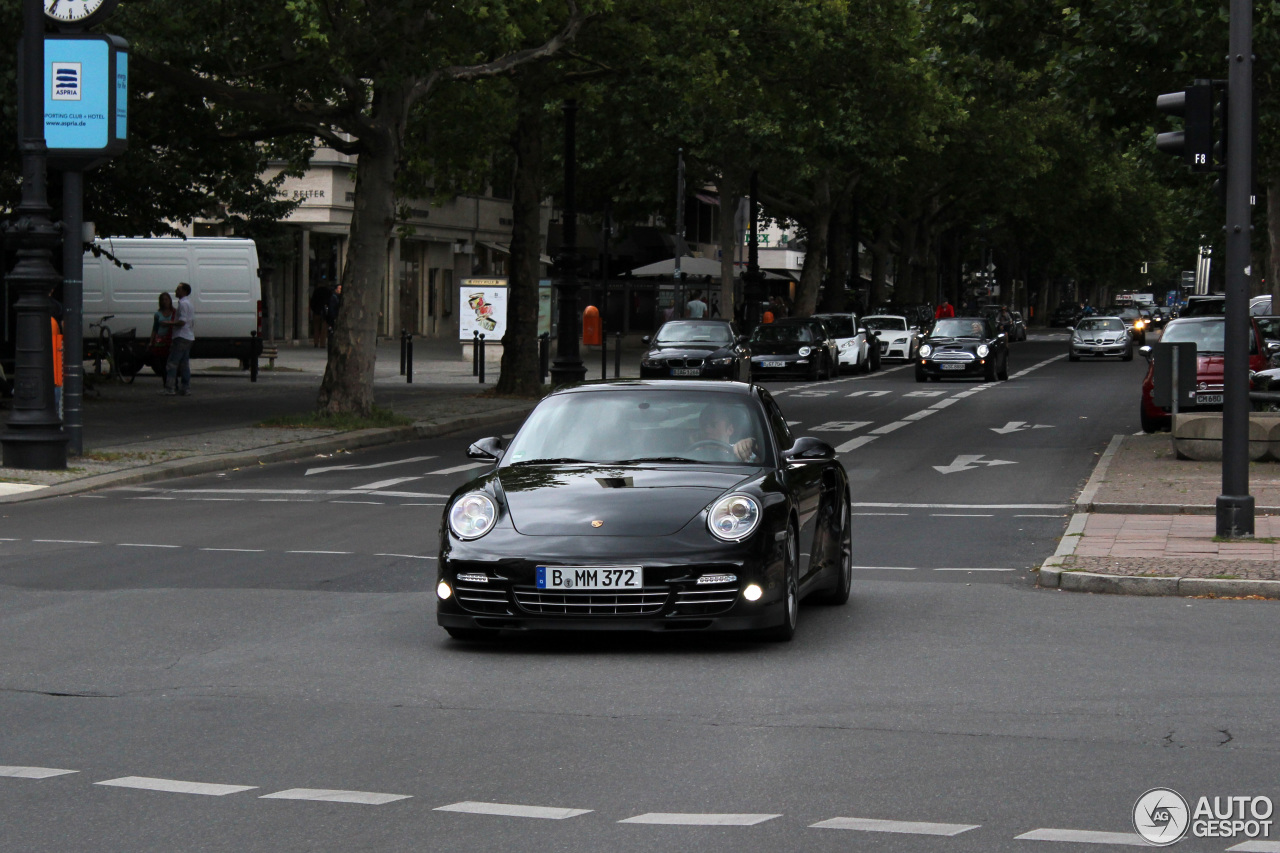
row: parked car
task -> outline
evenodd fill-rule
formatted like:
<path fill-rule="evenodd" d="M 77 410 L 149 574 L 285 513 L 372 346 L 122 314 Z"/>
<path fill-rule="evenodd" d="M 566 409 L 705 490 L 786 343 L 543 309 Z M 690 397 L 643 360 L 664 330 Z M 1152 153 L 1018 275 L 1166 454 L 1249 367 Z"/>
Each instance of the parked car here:
<path fill-rule="evenodd" d="M 641 340 L 649 348 L 641 355 L 640 378 L 674 378 L 681 377 L 751 381 L 750 351 L 746 345 L 747 338 L 740 334 L 735 324 L 730 321 L 715 319 L 682 319 L 665 322 L 652 338 L 645 337 Z"/>
<path fill-rule="evenodd" d="M 1075 327 L 1069 326 L 1068 330 L 1072 332 L 1069 348 L 1069 361 L 1076 362 L 1082 358 L 1117 357 L 1124 361 L 1133 360 L 1134 346 L 1132 335 L 1122 318 L 1107 316 L 1082 318 Z"/>
<path fill-rule="evenodd" d="M 1272 297 L 1268 294 L 1252 297 L 1250 303 L 1249 313 L 1254 316 L 1268 316 L 1273 314 L 1272 309 Z"/>
<path fill-rule="evenodd" d="M 1068 303 L 1062 303 L 1051 313 L 1049 325 L 1052 327 L 1062 327 L 1074 325 L 1081 312 L 1079 305 Z"/>
<path fill-rule="evenodd" d="M 826 324 L 835 339 L 838 353 L 838 370 L 842 372 L 847 369 L 853 372 L 869 372 L 879 368 L 880 354 L 876 340 L 854 314 L 848 313 L 813 314 L 813 316 Z"/>
<path fill-rule="evenodd" d="M 773 323 L 757 325 L 748 342 L 751 353 L 752 375 L 758 379 L 790 376 L 817 380 L 830 378 L 838 371 L 839 357 L 834 338 L 825 324 L 820 320 L 812 318 L 786 318 Z"/>
<path fill-rule="evenodd" d="M 976 376 L 991 381 L 1008 379 L 1008 345 L 1006 336 L 997 332 L 989 321 L 982 317 L 938 319 L 932 330 L 920 343 L 915 372 L 916 382 L 937 381 L 943 378 L 963 378 Z"/>
<path fill-rule="evenodd" d="M 1223 316 L 1192 316 L 1168 322 L 1162 338 L 1163 343 L 1193 342 L 1197 346 L 1197 362 L 1195 404 L 1180 407 L 1180 411 L 1221 411 L 1223 404 L 1223 386 L 1226 324 Z M 1148 361 L 1148 368 L 1142 384 L 1140 411 L 1140 423 L 1144 432 L 1154 432 L 1168 426 L 1171 419 L 1170 410 L 1154 405 L 1154 359 L 1150 348 L 1144 347 L 1140 350 Z M 1252 321 L 1249 328 L 1249 368 L 1251 372 L 1267 369 L 1269 358 L 1280 350 L 1280 342 L 1269 347 L 1264 341 L 1257 321 Z"/>
<path fill-rule="evenodd" d="M 796 628 L 802 598 L 813 594 L 837 606 L 848 601 L 852 571 L 852 539 L 849 480 L 832 447 L 813 437 L 794 437 L 776 401 L 760 386 L 706 381 L 635 380 L 574 386 L 543 398 L 507 446 L 497 437 L 475 441 L 466 454 L 495 466 L 455 491 L 448 500 L 441 531 L 436 592 L 437 622 L 457 640 L 493 639 L 502 630 L 764 631 L 773 640 L 790 640 Z"/>
<path fill-rule="evenodd" d="M 921 333 L 917 327 L 911 325 L 904 315 L 872 315 L 862 318 L 864 327 L 879 341 L 879 349 L 882 358 L 889 358 L 910 361 L 916 357 Z"/>
<path fill-rule="evenodd" d="M 1205 295 L 1194 295 L 1188 296 L 1185 304 L 1179 313 L 1179 317 L 1210 316 L 1220 316 L 1225 314 L 1225 295 L 1219 294 L 1207 294 Z"/>

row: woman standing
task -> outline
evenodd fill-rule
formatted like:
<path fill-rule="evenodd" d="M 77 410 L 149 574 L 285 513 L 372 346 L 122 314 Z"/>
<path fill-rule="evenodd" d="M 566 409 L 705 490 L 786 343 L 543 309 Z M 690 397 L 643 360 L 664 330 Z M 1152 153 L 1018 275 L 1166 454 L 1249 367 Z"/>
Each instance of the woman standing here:
<path fill-rule="evenodd" d="M 171 346 L 173 326 L 167 324 L 176 318 L 176 313 L 171 296 L 166 292 L 160 292 L 158 300 L 158 309 L 153 315 L 153 327 L 148 345 L 146 362 L 157 373 L 163 375 Z"/>

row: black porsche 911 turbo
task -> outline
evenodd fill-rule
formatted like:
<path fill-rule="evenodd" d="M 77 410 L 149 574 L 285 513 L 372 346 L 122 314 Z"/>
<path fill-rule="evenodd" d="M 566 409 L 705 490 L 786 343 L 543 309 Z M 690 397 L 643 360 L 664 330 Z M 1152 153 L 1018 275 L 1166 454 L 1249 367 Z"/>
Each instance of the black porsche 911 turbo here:
<path fill-rule="evenodd" d="M 983 317 L 959 317 L 938 319 L 933 328 L 920 344 L 916 361 L 915 376 L 917 382 L 935 381 L 945 378 L 979 377 L 988 381 L 1008 380 L 1008 342 L 1005 334 L 997 332 L 990 321 Z"/>
<path fill-rule="evenodd" d="M 543 398 L 507 446 L 494 437 L 471 444 L 468 457 L 494 461 L 494 467 L 452 493 L 442 521 L 437 584 L 437 620 L 455 639 L 491 639 L 504 630 L 758 631 L 775 640 L 789 640 L 795 632 L 801 599 L 812 594 L 833 605 L 848 601 L 852 569 L 849 478 L 831 446 L 812 437 L 794 437 L 772 395 L 759 386 L 699 380 L 626 380 L 573 386 Z"/>
<path fill-rule="evenodd" d="M 742 381 L 751 381 L 750 352 L 746 345 L 747 340 L 731 321 L 716 319 L 681 319 L 665 322 L 652 338 L 646 337 L 642 339 L 648 348 L 641 356 L 640 378 L 712 378 Z"/>

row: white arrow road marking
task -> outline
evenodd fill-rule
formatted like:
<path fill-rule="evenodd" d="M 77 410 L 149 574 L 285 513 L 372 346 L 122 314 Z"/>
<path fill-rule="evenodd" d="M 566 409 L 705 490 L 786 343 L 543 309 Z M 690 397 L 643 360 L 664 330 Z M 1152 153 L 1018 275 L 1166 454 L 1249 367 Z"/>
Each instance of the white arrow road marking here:
<path fill-rule="evenodd" d="M 437 457 L 429 455 L 394 460 L 386 462 L 367 465 L 350 464 L 313 468 L 307 470 L 303 476 L 337 470 L 367 470 L 397 465 L 406 464 L 429 460 Z"/>
<path fill-rule="evenodd" d="M 436 808 L 437 811 L 449 811 L 475 814 L 552 819 L 565 819 L 588 813 L 592 810 L 565 808 L 560 808 L 470 801 L 466 801 Z"/>
<path fill-rule="evenodd" d="M 810 431 L 829 431 L 848 432 L 853 431 L 870 424 L 870 421 L 833 421 L 812 427 Z"/>
<path fill-rule="evenodd" d="M 1016 462 L 1005 460 L 987 460 L 981 455 L 958 455 L 952 463 L 946 466 L 932 466 L 941 473 L 948 474 L 972 469 L 984 465 L 989 467 L 998 465 L 1017 464 Z"/>
<path fill-rule="evenodd" d="M 969 825 L 904 821 L 899 821 L 841 817 L 826 820 L 810 825 L 810 828 L 826 828 L 878 832 L 948 836 L 954 836 L 979 827 L 979 825 Z"/>
<path fill-rule="evenodd" d="M 452 474 L 487 466 L 494 464 L 491 462 L 485 462 L 481 461 L 434 471 L 426 472 L 426 475 L 443 475 Z"/>
<path fill-rule="evenodd" d="M 856 397 L 861 396 L 876 397 L 886 396 L 893 392 L 886 390 L 859 390 L 846 395 L 848 397 Z"/>
<path fill-rule="evenodd" d="M 998 434 L 1007 434 L 1029 430 L 1049 428 L 1053 428 L 1053 425 L 1039 425 L 1041 424 L 1030 425 L 1025 422 L 1017 421 L 1013 421 L 1000 428 L 989 428 Z"/>

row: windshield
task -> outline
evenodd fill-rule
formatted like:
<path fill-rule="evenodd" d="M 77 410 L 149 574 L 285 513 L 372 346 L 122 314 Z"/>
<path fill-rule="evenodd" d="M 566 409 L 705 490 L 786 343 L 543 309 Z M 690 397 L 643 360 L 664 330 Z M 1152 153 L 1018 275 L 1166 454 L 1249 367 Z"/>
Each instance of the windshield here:
<path fill-rule="evenodd" d="M 705 323 L 685 321 L 667 322 L 660 328 L 655 337 L 655 342 L 659 344 L 686 343 L 703 343 L 728 344 L 732 342 L 731 330 L 727 323 Z"/>
<path fill-rule="evenodd" d="M 864 323 L 865 327 L 871 330 L 883 330 L 906 331 L 908 327 L 905 318 L 881 316 L 882 317 L 868 317 L 864 318 Z"/>
<path fill-rule="evenodd" d="M 842 314 L 831 314 L 829 315 L 818 315 L 821 320 L 826 323 L 832 334 L 837 337 L 852 337 L 856 334 L 853 322 L 852 315 Z"/>
<path fill-rule="evenodd" d="M 772 464 L 772 451 L 768 443 L 760 407 L 751 396 L 693 390 L 638 388 L 563 394 L 547 398 L 535 408 L 512 441 L 500 466 L 572 463 L 576 462 L 621 464 L 641 460 L 743 465 Z"/>
<path fill-rule="evenodd" d="M 948 318 L 938 320 L 931 334 L 934 337 L 967 337 L 986 338 L 991 336 L 987 333 L 986 322 L 981 319 Z"/>
<path fill-rule="evenodd" d="M 774 343 L 810 342 L 814 339 L 808 326 L 797 324 L 784 324 L 774 323 L 759 326 L 754 330 L 751 340 L 755 342 Z"/>
<path fill-rule="evenodd" d="M 1094 318 L 1082 320 L 1077 327 L 1079 331 L 1104 331 L 1121 332 L 1126 328 L 1121 320 L 1114 318 Z"/>
<path fill-rule="evenodd" d="M 1184 343 L 1191 342 L 1196 344 L 1198 352 L 1225 352 L 1225 321 L 1217 321 L 1173 322 L 1166 327 L 1161 338 L 1162 343 Z"/>

